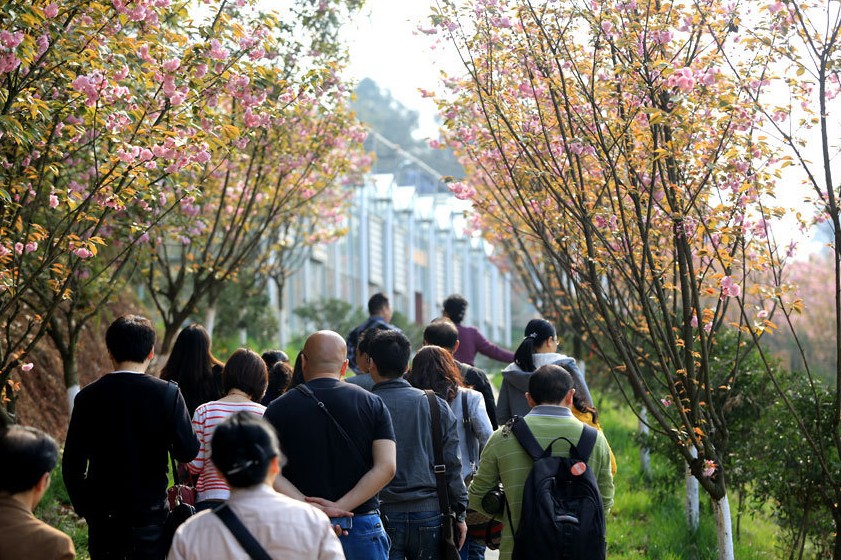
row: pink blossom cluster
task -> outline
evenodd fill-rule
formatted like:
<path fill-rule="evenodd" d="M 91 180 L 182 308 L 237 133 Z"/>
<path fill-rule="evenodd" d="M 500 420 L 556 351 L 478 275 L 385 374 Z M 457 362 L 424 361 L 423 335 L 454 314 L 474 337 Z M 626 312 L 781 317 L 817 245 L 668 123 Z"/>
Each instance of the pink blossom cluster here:
<path fill-rule="evenodd" d="M 460 181 L 451 183 L 448 185 L 449 189 L 455 196 L 457 198 L 461 200 L 469 200 L 476 196 L 477 192 L 474 186 L 467 182 Z"/>
<path fill-rule="evenodd" d="M 735 282 L 731 276 L 727 275 L 722 278 L 720 283 L 721 285 L 721 299 L 723 300 L 729 297 L 739 297 L 741 293 L 741 288 L 739 284 Z"/>
<path fill-rule="evenodd" d="M 12 32 L 7 30 L 2 30 L 0 33 L 0 74 L 14 71 L 20 65 L 20 61 L 15 54 L 15 50 L 23 40 L 25 34 L 20 31 L 16 31 Z"/>

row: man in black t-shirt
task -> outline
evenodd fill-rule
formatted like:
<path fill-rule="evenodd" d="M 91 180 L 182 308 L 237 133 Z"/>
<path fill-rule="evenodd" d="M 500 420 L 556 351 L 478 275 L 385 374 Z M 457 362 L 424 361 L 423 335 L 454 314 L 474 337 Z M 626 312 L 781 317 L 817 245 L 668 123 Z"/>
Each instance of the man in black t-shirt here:
<path fill-rule="evenodd" d="M 305 384 L 289 391 L 271 403 L 264 416 L 277 432 L 281 448 L 288 462 L 274 487 L 288 496 L 313 503 L 332 516 L 345 512 L 353 512 L 352 527 L 340 538 L 347 560 L 387 560 L 389 544 L 378 509 L 379 505 L 378 493 L 392 478 L 396 469 L 396 445 L 390 414 L 380 398 L 361 388 L 341 381 L 347 367 L 346 344 L 340 335 L 331 331 L 320 331 L 308 337 L 301 355 Z M 349 431 L 343 426 L 353 426 Z"/>
<path fill-rule="evenodd" d="M 189 462 L 198 454 L 199 442 L 193 429 L 184 400 L 176 385 L 144 374 L 154 354 L 155 331 L 148 319 L 132 314 L 115 319 L 106 332 L 106 344 L 115 370 L 83 388 L 76 397 L 66 439 L 62 466 L 65 485 L 76 512 L 88 522 L 90 558 L 163 560 L 168 548 L 163 527 L 168 511 L 166 504 L 168 452 L 178 461 Z"/>

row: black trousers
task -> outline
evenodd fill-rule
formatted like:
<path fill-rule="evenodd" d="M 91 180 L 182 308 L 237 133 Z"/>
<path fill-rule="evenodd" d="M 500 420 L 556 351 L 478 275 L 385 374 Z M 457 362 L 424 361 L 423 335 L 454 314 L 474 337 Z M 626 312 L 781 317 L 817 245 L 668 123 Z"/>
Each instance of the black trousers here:
<path fill-rule="evenodd" d="M 163 560 L 168 552 L 169 540 L 166 535 L 163 521 L 157 524 L 134 526 L 118 520 L 106 518 L 104 519 L 88 520 L 89 537 L 88 548 L 92 560 Z"/>

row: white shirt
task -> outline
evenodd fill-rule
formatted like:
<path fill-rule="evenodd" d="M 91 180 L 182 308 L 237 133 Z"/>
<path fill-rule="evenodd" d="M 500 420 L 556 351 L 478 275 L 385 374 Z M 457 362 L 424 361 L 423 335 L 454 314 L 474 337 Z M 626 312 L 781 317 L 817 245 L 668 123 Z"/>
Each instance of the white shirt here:
<path fill-rule="evenodd" d="M 272 558 L 286 560 L 336 560 L 345 558 L 340 542 L 324 513 L 308 504 L 283 496 L 264 484 L 245 489 L 232 489 L 229 505 L 240 520 Z M 204 511 L 191 518 L 177 529 L 167 559 L 172 560 L 250 560 L 249 556 L 220 519 L 211 511 Z"/>

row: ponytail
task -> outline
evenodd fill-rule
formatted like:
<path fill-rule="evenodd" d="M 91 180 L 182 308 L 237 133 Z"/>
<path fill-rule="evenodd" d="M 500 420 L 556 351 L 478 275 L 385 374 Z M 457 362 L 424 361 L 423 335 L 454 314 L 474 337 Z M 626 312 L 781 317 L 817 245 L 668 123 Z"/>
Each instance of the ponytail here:
<path fill-rule="evenodd" d="M 526 326 L 524 339 L 520 344 L 515 352 L 514 362 L 523 372 L 531 372 L 535 370 L 534 358 L 535 348 L 539 347 L 547 340 L 555 336 L 555 330 L 551 323 L 542 319 L 532 319 Z"/>

